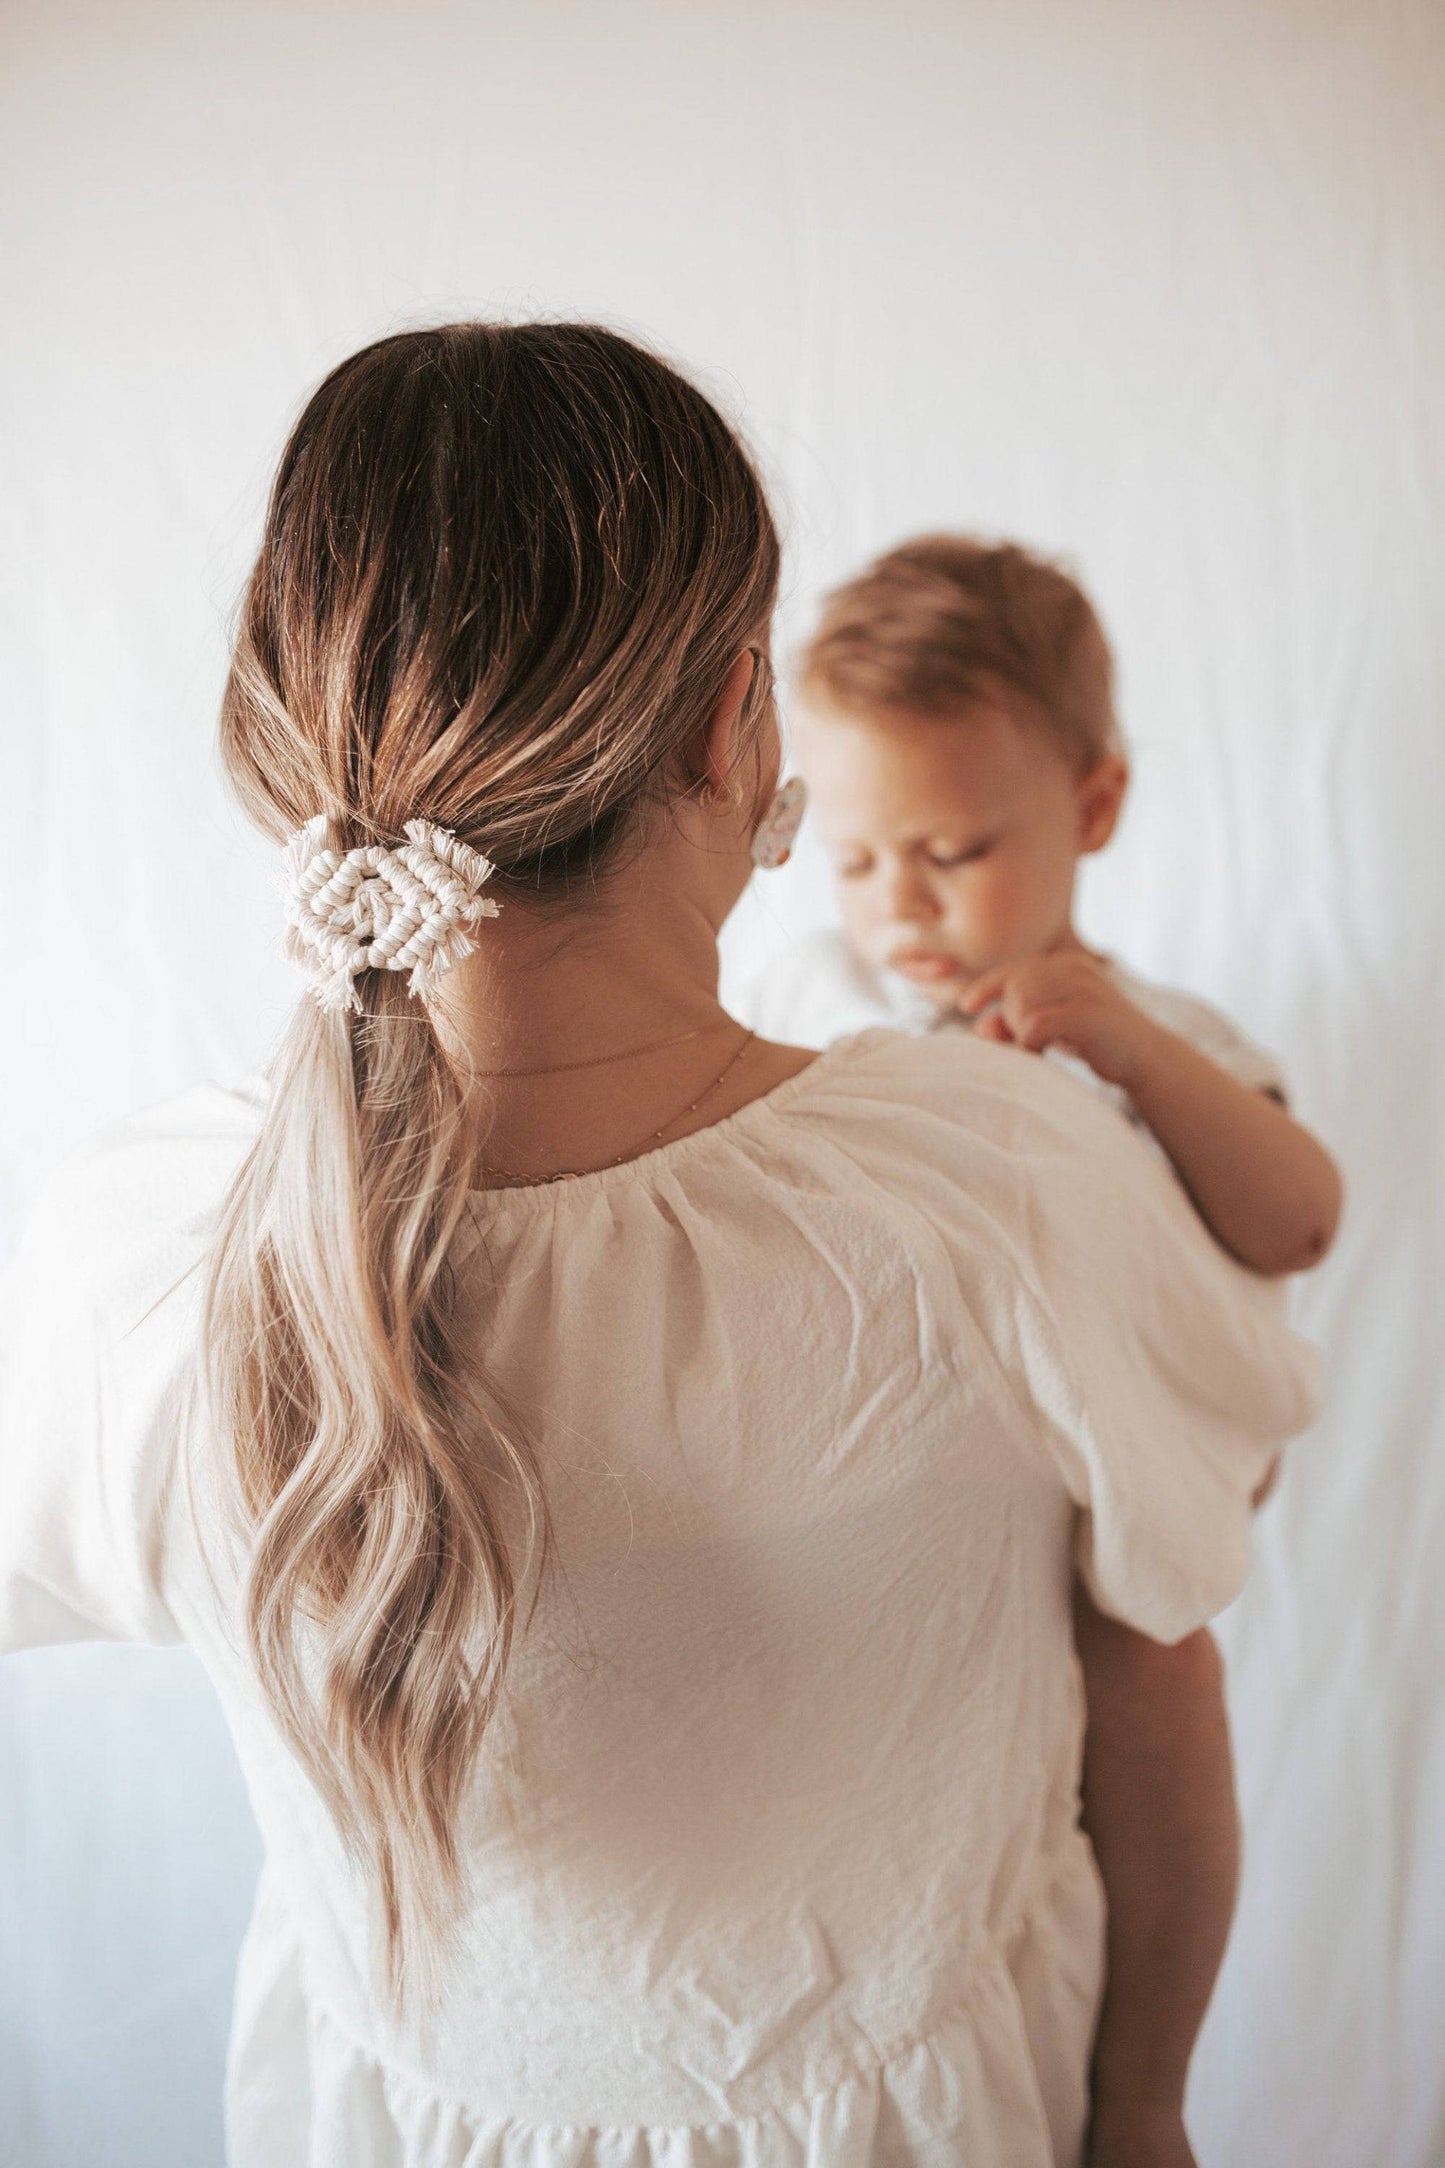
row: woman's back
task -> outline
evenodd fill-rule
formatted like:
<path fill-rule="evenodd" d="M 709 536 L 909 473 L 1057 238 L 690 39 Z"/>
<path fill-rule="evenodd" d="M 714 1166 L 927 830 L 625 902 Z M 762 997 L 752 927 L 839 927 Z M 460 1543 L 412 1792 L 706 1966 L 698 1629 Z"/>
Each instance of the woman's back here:
<path fill-rule="evenodd" d="M 194 1543 L 196 1492 L 172 1478 L 194 1309 L 178 1279 L 259 1112 L 221 1094 L 190 1101 L 75 1177 L 16 1280 L 35 1292 L 27 1414 L 53 1447 L 11 1517 L 9 1581 L 72 1611 L 73 1630 L 184 1637 L 201 1649 L 225 1700 L 267 1843 L 268 1861 L 239 1991 L 230 2108 L 234 2159 L 397 2164 L 910 2160 L 1042 2164 L 1076 2143 L 1102 1949 L 1095 1871 L 1075 1824 L 1080 1725 L 1068 1616 L 1077 1529 L 1101 1599 L 1148 1631 L 1183 1633 L 1228 1598 L 1242 1570 L 1249 1485 L 1308 1399 L 1303 1353 L 1281 1333 L 1269 1291 L 1215 1252 L 1156 1159 L 1071 1081 L 1004 1049 L 865 1033 L 721 1123 L 622 1167 L 561 1184 L 477 1194 L 455 1251 L 460 1339 L 474 1336 L 497 1407 L 538 1441 L 553 1546 L 460 1813 L 465 1902 L 436 2007 L 396 2017 L 380 1992 L 378 1908 L 258 1692 L 234 1579 Z M 48 1358 L 42 1336 L 77 1218 L 102 1236 L 79 1275 L 105 1376 Z M 152 1501 L 129 1539 L 116 1501 Z"/>
<path fill-rule="evenodd" d="M 714 406 L 663 361 L 599 326 L 466 324 L 391 336 L 338 364 L 305 405 L 280 461 L 222 702 L 222 756 L 248 812 L 286 852 L 288 950 L 310 982 L 255 1100 L 214 1093 L 138 1125 L 44 1198 L 11 1286 L 0 1397 L 0 1637 L 12 1644 L 98 1633 L 193 1643 L 217 1680 L 261 1821 L 268 1859 L 238 1988 L 229 2106 L 231 2168 L 857 2167 L 899 2162 L 1030 2168 L 1077 2154 L 1102 1956 L 1097 1878 L 1076 1824 L 1081 1720 L 1067 1616 L 1075 1558 L 1103 1608 L 1159 1636 L 1187 1634 L 1233 1593 L 1244 1570 L 1249 1494 L 1308 1397 L 1271 1293 L 1218 1254 L 1157 1160 L 1074 1084 L 1005 1049 L 867 1035 L 818 1058 L 754 1041 L 719 1004 L 717 934 L 757 865 L 778 860 L 789 804 L 768 654 L 780 549 L 757 470 Z"/>

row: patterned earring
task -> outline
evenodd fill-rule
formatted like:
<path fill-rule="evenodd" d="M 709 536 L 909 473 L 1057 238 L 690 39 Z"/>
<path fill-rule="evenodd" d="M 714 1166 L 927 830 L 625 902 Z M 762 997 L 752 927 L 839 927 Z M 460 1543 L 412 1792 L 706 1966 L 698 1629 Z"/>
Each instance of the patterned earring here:
<path fill-rule="evenodd" d="M 753 862 L 759 869 L 772 870 L 787 864 L 804 815 L 807 795 L 805 785 L 801 776 L 792 776 L 780 787 L 753 837 L 750 848 Z"/>

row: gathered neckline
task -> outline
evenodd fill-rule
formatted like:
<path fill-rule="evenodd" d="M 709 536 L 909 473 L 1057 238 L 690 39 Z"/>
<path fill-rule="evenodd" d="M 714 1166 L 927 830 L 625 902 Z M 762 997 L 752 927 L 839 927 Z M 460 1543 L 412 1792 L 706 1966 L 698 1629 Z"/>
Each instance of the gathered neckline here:
<path fill-rule="evenodd" d="M 861 1044 L 890 1034 L 886 1027 L 873 1027 L 839 1040 L 815 1054 L 805 1066 L 727 1114 L 674 1140 L 663 1142 L 614 1165 L 549 1179 L 474 1188 L 468 1194 L 474 1204 L 485 1207 L 499 1203 L 594 1194 L 630 1179 L 661 1174 L 712 1141 L 745 1131 L 756 1118 L 781 1113 L 818 1077 Z"/>

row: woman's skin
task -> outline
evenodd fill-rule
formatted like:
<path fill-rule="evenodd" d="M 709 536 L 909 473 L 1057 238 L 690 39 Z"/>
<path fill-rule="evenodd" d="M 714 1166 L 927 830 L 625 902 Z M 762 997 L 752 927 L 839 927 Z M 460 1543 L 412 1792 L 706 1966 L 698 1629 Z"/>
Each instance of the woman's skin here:
<path fill-rule="evenodd" d="M 498 917 L 485 923 L 476 951 L 442 980 L 436 999 L 438 1029 L 478 1076 L 479 1186 L 598 1168 L 714 1123 L 808 1066 L 812 1051 L 759 1041 L 750 1042 L 718 1000 L 718 932 L 752 874 L 749 842 L 781 772 L 778 723 L 772 704 L 756 738 L 741 725 L 755 663 L 747 650 L 735 664 L 704 731 L 684 759 L 680 795 L 653 813 L 649 831 L 611 872 L 597 897 L 537 909 L 508 896 Z M 601 1065 L 594 1057 L 615 1052 L 619 1059 Z M 743 1053 L 712 1089 L 740 1046 Z"/>
<path fill-rule="evenodd" d="M 1076 1589 L 1074 1635 L 1087 1683 L 1088 1720 L 1083 1778 L 1084 1821 L 1109 1893 L 1106 1983 L 1095 2046 L 1088 2168 L 1195 2168 L 1182 2114 L 1189 2066 L 1227 1944 L 1239 1877 L 1240 1839 L 1221 1658 L 1212 1634 L 1202 1628 L 1174 1647 L 1161 1646 L 1105 1616 Z"/>

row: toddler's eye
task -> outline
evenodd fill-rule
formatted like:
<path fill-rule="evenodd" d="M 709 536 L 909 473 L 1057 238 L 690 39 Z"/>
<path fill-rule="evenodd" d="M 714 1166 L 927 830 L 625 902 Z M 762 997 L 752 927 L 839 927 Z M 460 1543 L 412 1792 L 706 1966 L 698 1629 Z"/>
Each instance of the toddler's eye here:
<path fill-rule="evenodd" d="M 865 855 L 855 854 L 839 859 L 836 863 L 836 871 L 840 879 L 853 879 L 863 877 L 872 870 L 872 860 Z"/>
<path fill-rule="evenodd" d="M 975 862 L 987 856 L 993 847 L 992 838 L 957 848 L 940 845 L 930 847 L 926 855 L 930 864 L 941 870 Z"/>

